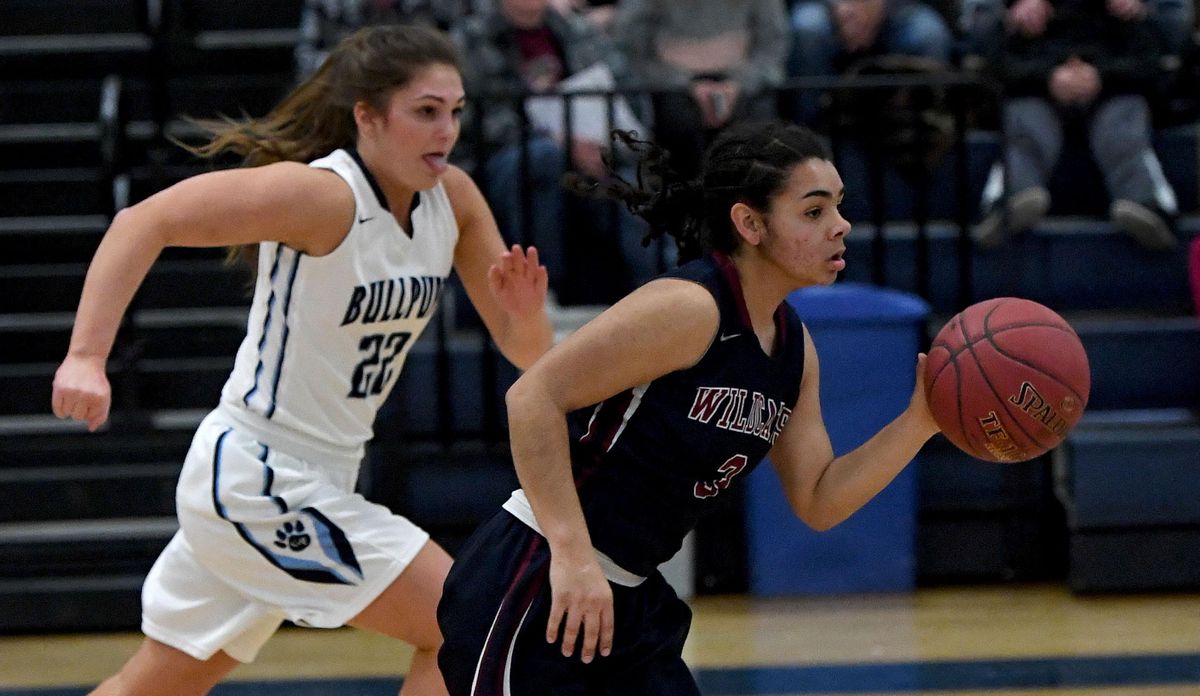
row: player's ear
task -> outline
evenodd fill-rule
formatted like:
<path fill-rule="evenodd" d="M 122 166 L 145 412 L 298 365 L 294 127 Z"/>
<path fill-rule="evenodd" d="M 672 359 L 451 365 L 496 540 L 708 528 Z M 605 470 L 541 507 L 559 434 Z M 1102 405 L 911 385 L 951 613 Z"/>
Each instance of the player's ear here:
<path fill-rule="evenodd" d="M 378 111 L 370 104 L 362 99 L 355 102 L 353 109 L 353 115 L 357 129 L 360 133 L 365 130 L 366 126 L 379 116 Z"/>
<path fill-rule="evenodd" d="M 765 223 L 759 213 L 748 205 L 739 202 L 733 205 L 730 210 L 730 218 L 739 236 L 747 243 L 756 246 L 761 242 L 763 233 L 765 229 Z"/>

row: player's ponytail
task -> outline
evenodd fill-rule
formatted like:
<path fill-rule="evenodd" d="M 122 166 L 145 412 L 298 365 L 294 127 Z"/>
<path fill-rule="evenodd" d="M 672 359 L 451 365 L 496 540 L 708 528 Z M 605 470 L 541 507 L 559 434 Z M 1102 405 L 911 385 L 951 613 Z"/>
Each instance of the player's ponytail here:
<path fill-rule="evenodd" d="M 655 143 L 638 139 L 636 132 L 615 130 L 611 133 L 614 143 L 618 142 L 636 157 L 637 163 L 634 179 L 631 183 L 618 174 L 612 173 L 602 181 L 590 180 L 571 172 L 564 176 L 563 184 L 567 189 L 584 196 L 612 199 L 623 203 L 630 212 L 644 219 L 650 224 L 643 244 L 665 234 L 675 238 L 679 251 L 680 263 L 698 257 L 706 247 L 703 237 L 703 189 L 699 180 L 688 180 L 680 176 L 669 164 L 669 154 Z"/>

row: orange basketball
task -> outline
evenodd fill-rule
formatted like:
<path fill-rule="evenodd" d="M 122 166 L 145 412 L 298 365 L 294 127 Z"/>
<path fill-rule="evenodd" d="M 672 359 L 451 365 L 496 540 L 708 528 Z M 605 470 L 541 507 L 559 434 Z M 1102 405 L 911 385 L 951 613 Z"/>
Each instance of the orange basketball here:
<path fill-rule="evenodd" d="M 1039 456 L 1058 445 L 1083 414 L 1091 388 L 1088 358 L 1076 333 L 1062 317 L 1045 306 L 1026 299 L 1005 297 L 978 302 L 956 315 L 938 332 L 928 353 L 924 383 L 931 410 L 944 435 L 955 445 L 973 457 L 992 462 L 1020 462 Z"/>

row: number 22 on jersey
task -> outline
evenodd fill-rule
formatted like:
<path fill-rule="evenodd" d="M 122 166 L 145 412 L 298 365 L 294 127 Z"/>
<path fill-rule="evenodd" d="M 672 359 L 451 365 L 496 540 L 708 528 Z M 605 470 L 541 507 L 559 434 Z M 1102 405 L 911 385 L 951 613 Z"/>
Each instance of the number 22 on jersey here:
<path fill-rule="evenodd" d="M 369 395 L 379 395 L 390 381 L 393 374 L 392 363 L 396 356 L 400 354 L 411 338 L 411 332 L 395 332 L 388 334 L 372 334 L 364 336 L 360 341 L 359 350 L 365 355 L 355 368 L 351 381 L 351 387 L 348 398 L 365 398 Z"/>

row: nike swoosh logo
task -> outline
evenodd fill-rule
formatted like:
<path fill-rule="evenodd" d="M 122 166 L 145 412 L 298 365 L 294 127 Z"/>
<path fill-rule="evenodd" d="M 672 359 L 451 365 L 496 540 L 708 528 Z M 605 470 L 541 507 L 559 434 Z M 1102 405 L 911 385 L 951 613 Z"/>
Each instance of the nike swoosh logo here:
<path fill-rule="evenodd" d="M 374 216 L 370 216 L 372 217 L 367 217 L 363 218 L 363 217 L 358 218 L 358 222 L 361 223 L 365 223 L 375 219 Z"/>
<path fill-rule="evenodd" d="M 741 335 L 741 333 L 735 333 L 731 334 L 721 334 L 719 341 L 724 342 L 737 337 Z"/>

